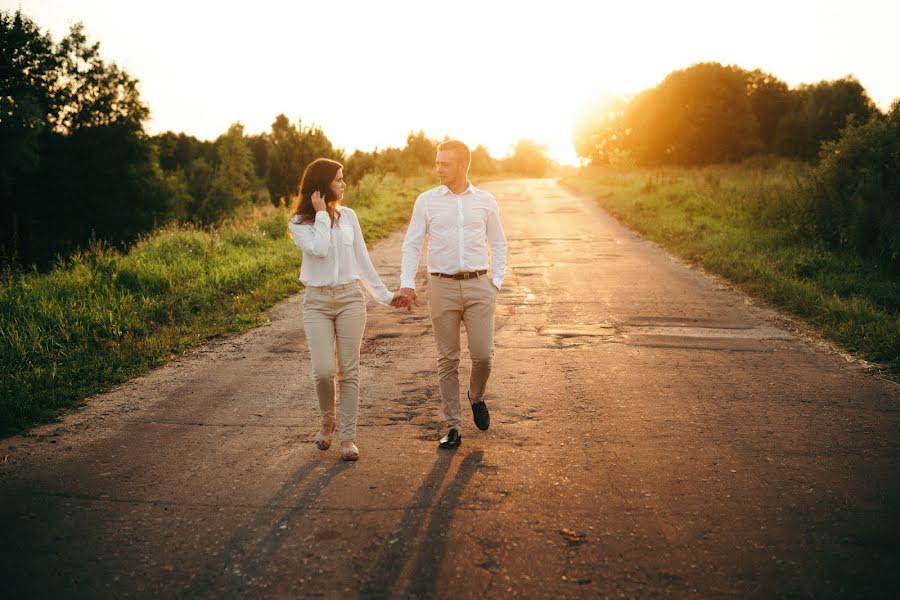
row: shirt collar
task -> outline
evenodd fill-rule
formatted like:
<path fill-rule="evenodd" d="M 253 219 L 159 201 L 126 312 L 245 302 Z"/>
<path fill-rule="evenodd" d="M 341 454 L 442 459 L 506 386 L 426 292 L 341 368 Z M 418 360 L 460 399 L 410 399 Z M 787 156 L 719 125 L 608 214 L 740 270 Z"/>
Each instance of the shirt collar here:
<path fill-rule="evenodd" d="M 468 193 L 475 194 L 478 190 L 470 181 L 468 186 L 460 195 L 464 195 Z M 445 185 L 441 185 L 439 188 L 439 193 L 442 195 L 452 194 L 449 188 Z"/>

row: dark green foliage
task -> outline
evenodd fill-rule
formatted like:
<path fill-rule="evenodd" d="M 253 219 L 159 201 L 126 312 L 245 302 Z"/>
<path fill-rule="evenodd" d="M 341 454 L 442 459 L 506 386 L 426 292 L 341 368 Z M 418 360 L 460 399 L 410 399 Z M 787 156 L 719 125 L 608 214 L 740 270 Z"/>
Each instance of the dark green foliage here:
<path fill-rule="evenodd" d="M 153 138 L 157 148 L 159 163 L 162 169 L 168 172 L 180 170 L 187 171 L 196 160 L 204 160 L 208 166 L 217 166 L 219 159 L 214 142 L 201 141 L 192 136 L 181 133 L 166 132 L 158 135 Z"/>
<path fill-rule="evenodd" d="M 214 223 L 231 214 L 239 207 L 254 204 L 269 204 L 269 198 L 261 180 L 257 179 L 251 150 L 247 140 L 243 133 L 243 126 L 237 123 L 231 126 L 228 131 L 217 139 L 215 143 L 220 161 L 207 195 L 201 199 L 196 211 L 196 219 L 202 223 Z"/>
<path fill-rule="evenodd" d="M 303 127 L 299 120 L 297 126 L 292 125 L 284 114 L 277 116 L 267 137 L 267 156 L 266 183 L 272 199 L 276 203 L 280 200 L 287 203 L 292 195 L 296 194 L 305 167 L 316 158 L 322 157 L 342 160 L 340 155 L 319 127 Z"/>
<path fill-rule="evenodd" d="M 70 132 L 83 128 L 122 125 L 129 125 L 136 128 L 149 116 L 149 108 L 140 100 L 137 88 L 137 81 L 114 64 L 106 65 L 99 55 L 99 43 L 89 45 L 83 31 L 83 24 L 73 25 L 69 34 L 63 38 L 57 48 L 57 56 L 59 60 L 56 93 L 57 109 L 49 115 L 57 131 Z"/>
<path fill-rule="evenodd" d="M 345 178 L 355 181 L 359 181 L 368 174 L 383 173 L 381 158 L 377 150 L 370 152 L 366 152 L 359 150 L 355 150 L 345 161 Z"/>
<path fill-rule="evenodd" d="M 0 11 L 0 156 L 4 157 L 0 163 L 0 197 L 9 198 L 12 186 L 17 178 L 34 170 L 38 164 L 40 155 L 39 140 L 41 134 L 52 126 L 49 116 L 56 111 L 54 90 L 58 77 L 59 59 L 49 36 L 40 32 L 34 24 L 18 12 L 13 15 Z"/>
<path fill-rule="evenodd" d="M 848 126 L 838 140 L 826 143 L 822 149 L 820 161 L 814 173 L 814 181 L 809 222 L 816 236 L 836 247 L 848 247 L 887 265 L 894 273 L 900 273 L 900 100 L 894 102 L 887 116 L 876 115 L 864 124 Z"/>
<path fill-rule="evenodd" d="M 0 147 L 4 156 L 0 170 L 0 255 L 5 261 L 48 266 L 57 254 L 86 246 L 93 238 L 116 243 L 129 242 L 164 219 L 168 204 L 167 186 L 157 166 L 152 146 L 144 134 L 141 125 L 149 111 L 139 98 L 135 80 L 115 65 L 107 65 L 100 57 L 98 44 L 88 45 L 81 24 L 72 26 L 69 34 L 56 44 L 20 11 L 13 14 L 0 11 Z"/>
<path fill-rule="evenodd" d="M 864 123 L 878 111 L 860 83 L 851 77 L 829 82 L 824 81 L 811 85 L 803 85 L 791 92 L 787 110 L 778 124 L 770 148 L 773 152 L 790 157 L 812 160 L 816 158 L 823 143 L 837 139 L 847 123 Z"/>
<path fill-rule="evenodd" d="M 763 149 L 773 149 L 773 143 L 779 123 L 788 112 L 795 104 L 791 91 L 786 83 L 769 74 L 756 70 L 747 74 L 747 93 L 751 109 L 758 126 L 758 136 Z"/>
<path fill-rule="evenodd" d="M 351 181 L 360 181 L 368 175 L 381 175 L 392 174 L 402 178 L 433 177 L 434 165 L 439 141 L 427 138 L 423 131 L 408 133 L 406 146 L 402 148 L 389 148 L 367 152 L 357 150 L 345 160 L 345 176 Z M 495 175 L 505 169 L 520 175 L 534 176 L 535 172 L 545 172 L 549 164 L 546 157 L 546 148 L 535 144 L 529 140 L 522 140 L 517 145 L 517 156 L 501 160 L 493 158 L 484 146 L 479 145 L 472 149 L 470 174 L 476 178 Z M 521 165 L 526 165 L 529 171 L 518 170 Z"/>
<path fill-rule="evenodd" d="M 290 204 L 307 164 L 319 156 L 342 160 L 341 152 L 336 150 L 320 128 L 291 124 L 285 115 L 278 115 L 273 123 L 271 132 L 245 137 L 241 124 L 236 123 L 214 142 L 203 142 L 191 136 L 169 132 L 154 137 L 158 149 L 160 166 L 185 194 L 173 216 L 179 220 L 207 224 L 215 223 L 228 215 L 238 207 L 245 204 Z"/>
<path fill-rule="evenodd" d="M 15 209 L 21 220 L 19 234 L 20 248 L 32 251 L 22 259 L 48 260 L 58 254 L 67 254 L 94 239 L 120 244 L 132 241 L 141 233 L 150 231 L 167 212 L 168 192 L 153 159 L 152 144 L 131 124 L 79 128 L 67 136 L 49 132 L 42 137 L 42 161 L 32 176 L 18 181 Z M 29 197 L 43 200 L 28 202 Z"/>
<path fill-rule="evenodd" d="M 353 180 L 360 180 L 367 174 L 384 174 L 391 173 L 404 177 L 414 177 L 433 172 L 434 164 L 438 142 L 427 138 L 422 130 L 416 133 L 410 132 L 407 137 L 407 145 L 403 148 L 396 148 L 390 147 L 382 150 L 376 149 L 370 152 L 356 151 L 347 158 L 345 176 Z"/>

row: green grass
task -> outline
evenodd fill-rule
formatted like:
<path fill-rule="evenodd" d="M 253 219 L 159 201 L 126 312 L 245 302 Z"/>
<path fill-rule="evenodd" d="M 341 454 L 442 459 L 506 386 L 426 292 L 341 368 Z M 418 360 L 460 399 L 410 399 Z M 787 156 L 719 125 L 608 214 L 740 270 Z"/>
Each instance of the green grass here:
<path fill-rule="evenodd" d="M 8 270 L 0 276 L 0 434 L 11 434 L 57 417 L 62 410 L 76 406 L 86 397 L 134 377 L 166 361 L 184 349 L 221 334 L 244 330 L 264 323 L 264 310 L 301 288 L 297 278 L 302 255 L 287 232 L 288 209 L 267 208 L 249 210 L 213 231 L 183 226 L 167 227 L 140 241 L 125 254 L 98 246 L 59 262 L 49 273 L 18 273 Z M 390 176 L 368 176 L 347 191 L 346 204 L 357 211 L 369 246 L 408 222 L 416 195 L 431 185 L 426 181 L 404 182 Z"/>
<path fill-rule="evenodd" d="M 854 254 L 830 249 L 808 237 L 804 224 L 809 204 L 806 166 L 769 160 L 739 165 L 684 169 L 583 169 L 579 174 L 563 178 L 562 183 L 582 193 L 593 196 L 606 211 L 628 226 L 682 258 L 729 279 L 751 295 L 763 299 L 808 322 L 824 336 L 865 359 L 887 365 L 892 372 L 900 372 L 900 281 L 885 267 Z"/>

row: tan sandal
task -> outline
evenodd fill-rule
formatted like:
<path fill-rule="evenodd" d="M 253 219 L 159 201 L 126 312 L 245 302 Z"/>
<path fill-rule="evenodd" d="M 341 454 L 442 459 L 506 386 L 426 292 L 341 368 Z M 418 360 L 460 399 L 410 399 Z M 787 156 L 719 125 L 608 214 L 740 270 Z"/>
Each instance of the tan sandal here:
<path fill-rule="evenodd" d="M 332 436 L 335 428 L 333 422 L 330 426 L 330 429 L 326 435 L 321 429 L 315 438 L 315 443 L 318 449 L 322 451 L 328 450 L 330 448 L 332 441 Z M 322 429 L 324 430 L 329 424 L 323 424 Z"/>
<path fill-rule="evenodd" d="M 342 441 L 341 444 L 342 459 L 345 461 L 355 461 L 359 459 L 359 451 L 353 441 Z"/>

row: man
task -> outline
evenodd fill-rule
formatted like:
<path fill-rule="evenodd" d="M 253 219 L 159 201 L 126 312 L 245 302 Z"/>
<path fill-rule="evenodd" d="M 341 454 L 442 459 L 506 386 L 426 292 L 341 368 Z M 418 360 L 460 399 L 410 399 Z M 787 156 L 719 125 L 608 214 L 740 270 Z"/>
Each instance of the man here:
<path fill-rule="evenodd" d="M 465 324 L 472 365 L 468 396 L 476 426 L 481 430 L 488 430 L 490 418 L 484 395 L 492 361 L 496 297 L 504 278 L 507 253 L 507 242 L 500 222 L 497 201 L 490 193 L 477 189 L 467 178 L 471 157 L 469 148 L 463 142 L 452 140 L 439 144 L 436 160 L 436 168 L 441 185 L 422 194 L 417 198 L 403 246 L 401 273 L 401 287 L 393 303 L 397 307 L 419 305 L 414 279 L 424 238 L 428 237 L 428 303 L 438 355 L 439 381 L 443 408 L 449 429 L 439 443 L 440 448 L 457 448 L 460 443 L 461 410 L 458 369 L 460 358 L 460 322 Z"/>

